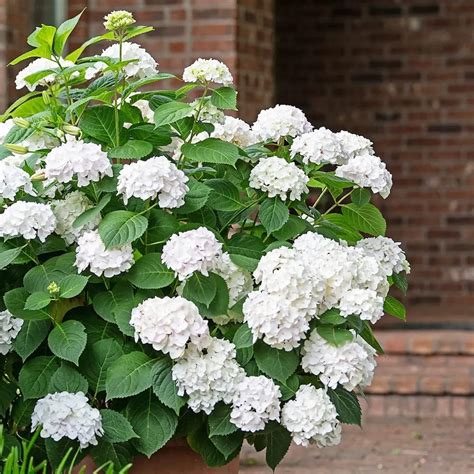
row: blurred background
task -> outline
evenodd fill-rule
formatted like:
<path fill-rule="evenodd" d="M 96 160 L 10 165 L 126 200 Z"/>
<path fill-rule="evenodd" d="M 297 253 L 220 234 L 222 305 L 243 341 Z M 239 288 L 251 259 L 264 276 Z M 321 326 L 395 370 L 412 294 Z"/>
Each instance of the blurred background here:
<path fill-rule="evenodd" d="M 197 57 L 214 57 L 227 63 L 233 72 L 239 92 L 239 116 L 251 123 L 260 109 L 282 102 L 302 108 L 315 127 L 324 126 L 335 131 L 342 129 L 368 136 L 394 176 L 394 188 L 388 200 L 381 203 L 388 225 L 388 235 L 402 242 L 412 265 L 409 295 L 407 299 L 408 323 L 384 319 L 378 334 L 386 351 L 364 405 L 367 418 L 364 433 L 350 428 L 341 450 L 295 451 L 280 472 L 297 473 L 316 472 L 391 472 L 474 473 L 473 415 L 474 411 L 474 179 L 474 0 L 68 0 L 0 0 L 0 61 L 3 66 L 26 49 L 25 38 L 38 23 L 57 23 L 88 7 L 74 39 L 75 43 L 102 32 L 102 17 L 112 9 L 129 9 L 140 24 L 153 25 L 156 29 L 142 43 L 159 62 L 161 70 L 178 74 Z M 16 69 L 0 67 L 0 105 L 5 106 L 15 98 L 14 81 Z M 250 453 L 243 458 L 243 472 L 263 474 L 259 459 Z"/>

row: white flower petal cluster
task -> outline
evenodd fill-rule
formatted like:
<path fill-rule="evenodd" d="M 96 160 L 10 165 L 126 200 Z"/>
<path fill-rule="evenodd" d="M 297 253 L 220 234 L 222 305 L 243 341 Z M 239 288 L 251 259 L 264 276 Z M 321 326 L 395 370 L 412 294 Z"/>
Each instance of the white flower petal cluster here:
<path fill-rule="evenodd" d="M 335 407 L 324 389 L 318 389 L 310 385 L 302 385 L 297 391 L 295 399 L 287 402 L 283 407 L 281 417 L 283 426 L 292 434 L 293 440 L 297 445 L 307 446 L 310 444 L 314 444 L 319 447 L 333 446 L 339 444 L 341 440 L 341 425 L 337 418 L 337 412 Z"/>
<path fill-rule="evenodd" d="M 389 196 L 392 185 L 392 175 L 386 168 L 385 163 L 377 156 L 365 153 L 350 159 L 347 163 L 338 167 L 335 172 L 336 176 L 349 180 L 362 187 L 369 187 L 374 193 L 378 193 L 384 198 Z"/>
<path fill-rule="evenodd" d="M 362 320 L 368 320 L 374 324 L 384 315 L 383 304 L 384 306 L 384 300 L 375 290 L 369 289 L 352 288 L 343 294 L 339 303 L 339 307 L 341 315 L 346 317 L 353 314 L 359 315 Z"/>
<path fill-rule="evenodd" d="M 50 205 L 38 203 L 21 201 L 16 201 L 3 212 L 0 216 L 0 236 L 5 238 L 21 236 L 28 240 L 37 238 L 43 243 L 49 235 L 53 233 L 56 226 L 56 219 L 53 213 Z"/>
<path fill-rule="evenodd" d="M 225 116 L 223 112 L 210 101 L 210 98 L 207 97 L 203 98 L 197 99 L 190 104 L 193 107 L 194 111 L 193 115 L 203 122 L 214 124 L 223 124 L 225 120 Z"/>
<path fill-rule="evenodd" d="M 181 281 L 187 278 L 197 271 L 207 276 L 209 271 L 213 268 L 217 260 L 222 255 L 222 244 L 218 241 L 213 233 L 203 226 L 199 228 L 184 232 L 172 235 L 170 239 L 165 244 L 162 251 L 162 262 L 169 268 L 174 271 Z"/>
<path fill-rule="evenodd" d="M 245 377 L 245 373 L 235 359 L 236 355 L 235 345 L 227 341 L 210 336 L 206 341 L 202 341 L 199 348 L 193 344 L 189 344 L 182 357 L 175 362 L 172 371 L 172 377 L 177 385 L 179 395 L 189 395 L 188 406 L 196 413 L 202 411 L 209 415 L 219 401 L 231 403 L 235 395 L 237 384 Z"/>
<path fill-rule="evenodd" d="M 64 392 L 56 392 L 58 393 L 49 394 L 37 401 L 31 418 L 33 431 L 40 425 L 42 429 L 40 435 L 44 438 L 51 438 L 56 442 L 66 437 L 72 440 L 77 440 L 80 444 L 81 448 L 85 448 L 90 445 L 98 445 L 97 437 L 103 436 L 102 418 L 99 410 L 90 406 L 87 397 L 81 392 L 74 393 Z"/>
<path fill-rule="evenodd" d="M 183 81 L 190 83 L 198 82 L 199 83 L 210 83 L 221 84 L 227 86 L 233 84 L 233 77 L 228 67 L 223 63 L 215 59 L 206 59 L 200 58 L 184 69 L 183 76 Z"/>
<path fill-rule="evenodd" d="M 301 365 L 303 370 L 319 377 L 322 383 L 326 386 L 335 389 L 338 384 L 344 387 L 346 390 L 351 391 L 358 387 L 363 388 L 369 385 L 372 381 L 376 364 L 375 357 L 376 351 L 361 338 L 354 333 L 354 340 L 345 342 L 343 345 L 337 347 L 329 343 L 318 334 L 316 329 L 311 334 L 309 339 L 305 343 L 302 350 L 302 358 Z"/>
<path fill-rule="evenodd" d="M 13 342 L 19 333 L 24 321 L 22 319 L 14 318 L 11 313 L 7 310 L 0 312 L 0 354 L 5 355 L 10 351 Z"/>
<path fill-rule="evenodd" d="M 340 142 L 335 133 L 323 127 L 296 137 L 291 146 L 291 156 L 294 158 L 297 154 L 301 155 L 305 164 L 311 163 L 318 164 L 328 163 L 331 164 L 343 164 L 347 162 L 347 157 Z"/>
<path fill-rule="evenodd" d="M 285 159 L 274 156 L 260 159 L 256 166 L 251 171 L 249 183 L 250 187 L 261 190 L 267 193 L 270 198 L 278 196 L 284 201 L 288 196 L 290 200 L 299 200 L 303 194 L 308 192 L 307 184 L 309 180 L 307 175 L 293 163 L 288 163 Z"/>
<path fill-rule="evenodd" d="M 403 251 L 400 246 L 401 244 L 387 237 L 379 236 L 380 237 L 367 238 L 359 241 L 356 246 L 362 249 L 367 254 L 375 258 L 386 276 L 391 276 L 392 274 L 404 271 L 410 274 L 410 266 Z"/>
<path fill-rule="evenodd" d="M 264 376 L 252 376 L 246 377 L 238 384 L 236 394 L 233 401 L 230 421 L 241 430 L 245 432 L 256 432 L 264 429 L 267 422 L 273 420 L 280 421 L 280 402 L 281 392 L 279 387 L 270 379 Z"/>
<path fill-rule="evenodd" d="M 55 232 L 63 238 L 69 246 L 73 243 L 86 231 L 96 229 L 101 219 L 99 214 L 84 224 L 78 227 L 74 227 L 73 224 L 77 217 L 78 217 L 87 210 L 93 207 L 93 203 L 88 199 L 86 195 L 79 191 L 75 191 L 68 194 L 61 200 L 55 200 L 51 202 L 52 211 L 56 218 L 56 225 Z"/>
<path fill-rule="evenodd" d="M 374 154 L 373 145 L 372 141 L 362 136 L 345 131 L 340 131 L 335 134 L 338 140 L 342 147 L 344 153 L 347 159 L 355 158 L 356 156 L 370 154 Z"/>
<path fill-rule="evenodd" d="M 84 272 L 88 266 L 91 272 L 99 277 L 103 275 L 109 278 L 127 271 L 131 268 L 134 262 L 132 245 L 128 244 L 118 248 L 106 249 L 97 230 L 85 232 L 78 240 L 75 264 L 79 272 Z"/>
<path fill-rule="evenodd" d="M 133 61 L 124 66 L 123 70 L 127 78 L 132 78 L 139 79 L 151 76 L 158 73 L 157 63 L 151 55 L 146 50 L 136 43 L 128 42 L 123 42 L 122 45 L 121 57 L 122 61 Z M 103 50 L 101 56 L 118 60 L 120 57 L 120 47 L 118 42 Z M 101 71 L 107 67 L 106 63 L 98 61 L 91 67 L 87 69 L 85 75 L 86 79 L 92 79 Z"/>
<path fill-rule="evenodd" d="M 20 189 L 23 189 L 24 192 L 31 195 L 35 195 L 29 175 L 20 168 L 2 160 L 0 163 L 0 197 L 6 199 L 13 200 Z"/>
<path fill-rule="evenodd" d="M 241 119 L 230 116 L 225 116 L 224 124 L 214 123 L 214 130 L 211 134 L 212 137 L 221 139 L 221 140 L 232 143 L 242 148 L 247 147 L 257 142 L 257 141 L 249 125 Z"/>
<path fill-rule="evenodd" d="M 70 183 L 75 176 L 77 179 L 77 186 L 82 187 L 87 186 L 91 182 L 97 182 L 106 176 L 113 177 L 112 167 L 109 159 L 106 153 L 102 151 L 99 145 L 92 143 L 86 143 L 81 140 L 70 139 L 65 143 L 51 150 L 45 158 L 45 175 L 47 179 L 54 179 L 61 183 Z"/>
<path fill-rule="evenodd" d="M 132 310 L 130 324 L 135 330 L 135 342 L 141 341 L 145 344 L 151 344 L 155 350 L 168 354 L 173 359 L 181 357 L 184 353 L 187 343 L 191 342 L 198 347 L 201 339 L 209 335 L 207 322 L 202 318 L 196 305 L 180 296 L 175 297 L 156 297 L 147 299 Z"/>
<path fill-rule="evenodd" d="M 211 271 L 222 277 L 226 282 L 229 292 L 229 308 L 253 290 L 253 282 L 251 274 L 235 264 L 232 261 L 229 254 L 225 252 L 216 259 L 211 269 Z"/>
<path fill-rule="evenodd" d="M 161 208 L 175 208 L 184 205 L 184 198 L 189 189 L 186 184 L 188 177 L 164 156 L 158 156 L 142 161 L 138 161 L 125 165 L 120 172 L 118 179 L 117 192 L 122 195 L 126 205 L 131 197 L 135 197 L 144 200 L 150 199 L 155 200 L 158 196 L 158 203 Z"/>
<path fill-rule="evenodd" d="M 288 136 L 295 137 L 312 131 L 313 127 L 307 119 L 304 113 L 299 109 L 293 106 L 287 105 L 276 105 L 275 107 L 263 110 L 259 114 L 256 121 L 253 125 L 252 130 L 258 141 L 272 141 L 277 142 L 280 138 Z"/>
<path fill-rule="evenodd" d="M 21 89 L 25 87 L 30 91 L 34 91 L 38 85 L 43 86 L 47 86 L 47 85 L 55 82 L 57 77 L 57 72 L 53 72 L 31 84 L 25 80 L 26 78 L 42 71 L 52 70 L 59 71 L 59 65 L 53 60 L 45 58 L 39 58 L 34 60 L 18 73 L 15 80 L 16 89 Z M 59 61 L 62 67 L 69 67 L 74 66 L 74 63 L 60 58 Z M 72 74 L 77 76 L 78 72 Z"/>

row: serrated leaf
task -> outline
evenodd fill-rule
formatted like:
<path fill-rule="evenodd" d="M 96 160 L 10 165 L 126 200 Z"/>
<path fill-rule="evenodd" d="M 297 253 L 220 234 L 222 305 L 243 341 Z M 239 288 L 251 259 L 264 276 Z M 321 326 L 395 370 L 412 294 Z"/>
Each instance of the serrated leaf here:
<path fill-rule="evenodd" d="M 293 239 L 304 232 L 308 227 L 308 223 L 304 220 L 294 215 L 290 215 L 288 220 L 279 230 L 272 233 L 278 240 L 285 241 Z"/>
<path fill-rule="evenodd" d="M 403 294 L 406 294 L 408 290 L 408 283 L 406 275 L 403 271 L 402 273 L 397 273 L 392 275 L 393 281 L 397 288 L 401 290 Z"/>
<path fill-rule="evenodd" d="M 39 310 L 49 305 L 51 301 L 51 298 L 49 294 L 44 292 L 35 292 L 29 296 L 26 300 L 25 305 L 25 310 Z"/>
<path fill-rule="evenodd" d="M 114 145 L 116 137 L 115 122 L 115 115 L 114 110 L 112 107 L 100 105 L 98 106 L 91 107 L 85 110 L 80 121 L 80 127 L 83 132 L 101 142 L 110 145 Z M 122 130 L 124 122 L 121 116 L 119 116 L 119 129 Z"/>
<path fill-rule="evenodd" d="M 18 318 L 26 320 L 42 320 L 49 319 L 50 317 L 49 313 L 43 309 L 33 311 L 24 309 L 29 293 L 25 288 L 16 288 L 4 294 L 4 302 L 7 309 L 12 315 Z"/>
<path fill-rule="evenodd" d="M 150 154 L 153 150 L 153 146 L 151 143 L 141 140 L 128 140 L 125 144 L 118 147 L 112 148 L 108 153 L 108 157 L 115 159 L 125 159 L 138 160 L 145 157 Z"/>
<path fill-rule="evenodd" d="M 175 277 L 174 272 L 165 267 L 161 260 L 161 254 L 157 253 L 151 253 L 144 256 L 138 260 L 128 273 L 127 277 L 130 282 L 137 287 L 143 289 L 159 289 L 168 286 L 174 281 Z"/>
<path fill-rule="evenodd" d="M 229 435 L 223 436 L 213 436 L 209 438 L 213 444 L 222 454 L 226 460 L 229 460 L 237 454 L 241 450 L 244 438 L 244 433 L 241 431 L 237 431 Z"/>
<path fill-rule="evenodd" d="M 213 209 L 220 211 L 235 211 L 243 208 L 243 204 L 240 199 L 239 191 L 237 187 L 229 181 L 224 179 L 211 179 L 206 181 L 206 186 L 210 187 L 212 191 L 210 196 L 208 205 Z"/>
<path fill-rule="evenodd" d="M 56 371 L 59 367 L 59 362 L 57 358 L 52 356 L 40 356 L 26 362 L 21 369 L 19 375 L 19 387 L 25 400 L 35 398 L 41 398 L 48 394 L 50 381 Z"/>
<path fill-rule="evenodd" d="M 356 229 L 371 235 L 378 236 L 385 235 L 386 229 L 386 223 L 380 211 L 376 207 L 369 203 L 362 206 L 358 206 L 354 204 L 342 205 L 342 212 L 352 226 Z"/>
<path fill-rule="evenodd" d="M 24 361 L 38 348 L 47 336 L 51 325 L 50 320 L 30 320 L 24 322 L 19 333 L 13 343 L 13 349 L 22 359 Z"/>
<path fill-rule="evenodd" d="M 231 87 L 221 87 L 214 90 L 211 95 L 211 103 L 215 106 L 221 109 L 237 110 L 237 93 L 235 89 Z"/>
<path fill-rule="evenodd" d="M 58 370 L 54 373 L 49 386 L 50 393 L 66 391 L 72 393 L 82 392 L 87 394 L 88 388 L 88 382 L 78 371 L 66 363 L 63 362 Z"/>
<path fill-rule="evenodd" d="M 319 322 L 323 324 L 328 324 L 336 326 L 344 323 L 348 320 L 347 319 L 341 315 L 339 310 L 333 308 L 329 310 L 328 310 L 321 315 L 319 317 Z"/>
<path fill-rule="evenodd" d="M 281 400 L 284 401 L 288 400 L 294 397 L 299 388 L 300 384 L 299 378 L 297 374 L 292 374 L 294 375 L 290 376 L 286 382 L 279 382 L 278 384 L 280 388 L 282 396 L 281 395 Z"/>
<path fill-rule="evenodd" d="M 216 281 L 211 274 L 207 277 L 196 271 L 190 278 L 188 278 L 183 289 L 183 297 L 195 303 L 201 303 L 208 306 L 215 297 L 217 289 Z"/>
<path fill-rule="evenodd" d="M 58 26 L 57 30 L 54 36 L 53 47 L 54 52 L 59 56 L 62 56 L 62 53 L 67 40 L 79 21 L 84 10 L 77 15 L 72 18 L 68 19 Z"/>
<path fill-rule="evenodd" d="M 176 384 L 172 378 L 172 361 L 167 357 L 163 357 L 157 361 L 153 367 L 152 374 L 152 388 L 154 393 L 163 404 L 174 411 L 178 415 L 181 409 L 186 403 L 186 399 L 178 395 L 178 390 Z"/>
<path fill-rule="evenodd" d="M 171 124 L 179 120 L 189 116 L 193 114 L 194 110 L 191 106 L 185 103 L 172 101 L 159 106 L 155 111 L 154 118 L 156 126 L 162 126 L 166 125 Z"/>
<path fill-rule="evenodd" d="M 398 300 L 389 294 L 384 301 L 384 311 L 389 314 L 395 317 L 404 321 L 406 320 L 406 310 L 403 304 Z"/>
<path fill-rule="evenodd" d="M 279 350 L 271 347 L 265 344 L 261 341 L 258 341 L 254 347 L 254 353 L 256 362 L 260 370 L 268 376 L 284 383 L 297 369 L 299 362 L 299 358 L 298 354 L 295 350 L 289 351 Z"/>
<path fill-rule="evenodd" d="M 268 466 L 274 471 L 288 451 L 291 444 L 292 438 L 291 434 L 282 426 L 272 421 L 266 428 L 267 433 L 266 436 L 266 461 Z"/>
<path fill-rule="evenodd" d="M 126 470 L 120 471 L 118 470 L 131 466 L 134 456 L 131 449 L 127 444 L 111 443 L 100 438 L 97 445 L 91 449 L 90 454 L 96 463 L 97 466 L 102 466 L 108 463 L 113 463 L 114 470 L 110 472 L 127 472 Z M 76 469 L 82 465 L 79 463 L 75 468 Z"/>
<path fill-rule="evenodd" d="M 146 243 L 148 246 L 165 242 L 170 236 L 178 231 L 179 226 L 179 222 L 172 214 L 160 209 L 152 209 L 149 216 L 149 223 L 146 236 L 147 238 Z"/>
<path fill-rule="evenodd" d="M 88 282 L 89 278 L 81 275 L 69 275 L 59 281 L 60 291 L 60 297 L 66 299 L 72 298 L 80 294 L 84 289 Z"/>
<path fill-rule="evenodd" d="M 98 204 L 94 207 L 90 208 L 85 211 L 74 220 L 73 224 L 73 228 L 79 228 L 95 219 L 107 205 L 110 201 L 112 196 L 111 194 L 105 194 L 100 200 Z"/>
<path fill-rule="evenodd" d="M 216 138 L 207 138 L 207 139 L 194 143 L 186 143 L 181 147 L 181 151 L 187 159 L 193 162 L 222 164 L 226 165 L 235 166 L 235 164 L 240 157 L 239 148 L 231 143 L 228 143 Z"/>
<path fill-rule="evenodd" d="M 139 239 L 145 232 L 148 225 L 148 220 L 143 216 L 133 212 L 127 211 L 115 211 L 106 215 L 99 225 L 98 230 L 102 241 L 107 249 L 120 247 Z"/>
<path fill-rule="evenodd" d="M 72 362 L 76 365 L 78 365 L 79 358 L 85 348 L 87 341 L 87 336 L 84 325 L 78 321 L 74 320 L 69 320 L 55 326 L 55 327 L 48 336 L 48 345 L 52 353 L 62 359 Z"/>
<path fill-rule="evenodd" d="M 232 409 L 232 407 L 223 403 L 218 403 L 208 418 L 209 436 L 224 436 L 229 435 L 238 430 L 237 426 L 230 421 L 230 416 Z"/>
<path fill-rule="evenodd" d="M 252 332 L 247 324 L 243 323 L 238 329 L 234 335 L 233 340 L 234 346 L 235 344 L 236 349 L 244 348 L 253 346 L 253 336 Z"/>
<path fill-rule="evenodd" d="M 336 326 L 330 325 L 322 325 L 317 327 L 317 331 L 320 336 L 332 345 L 337 347 L 343 345 L 348 342 L 352 341 L 354 337 L 352 333 L 348 330 Z"/>
<path fill-rule="evenodd" d="M 267 233 L 271 233 L 282 228 L 289 218 L 289 211 L 287 207 L 280 198 L 268 198 L 262 202 L 259 212 L 259 218 Z"/>
<path fill-rule="evenodd" d="M 23 248 L 21 247 L 17 248 L 6 250 L 0 253 L 0 270 L 4 269 L 6 267 L 12 263 L 22 252 Z"/>
<path fill-rule="evenodd" d="M 340 387 L 336 389 L 328 389 L 328 393 L 331 400 L 335 406 L 337 411 L 339 420 L 343 423 L 361 425 L 361 410 L 359 402 L 355 394 Z"/>
<path fill-rule="evenodd" d="M 352 192 L 351 197 L 352 202 L 358 206 L 364 206 L 364 205 L 369 203 L 371 198 L 371 194 L 370 191 L 364 188 L 359 188 L 357 189 L 356 189 Z"/>
<path fill-rule="evenodd" d="M 100 412 L 102 419 L 102 426 L 104 430 L 103 440 L 113 443 L 118 443 L 125 442 L 133 438 L 137 438 L 138 437 L 128 419 L 119 412 L 109 409 L 102 409 Z"/>
<path fill-rule="evenodd" d="M 207 466 L 212 467 L 217 467 L 225 465 L 228 461 L 220 451 L 211 441 L 204 426 L 203 426 L 187 435 L 187 441 L 190 447 L 202 457 Z"/>

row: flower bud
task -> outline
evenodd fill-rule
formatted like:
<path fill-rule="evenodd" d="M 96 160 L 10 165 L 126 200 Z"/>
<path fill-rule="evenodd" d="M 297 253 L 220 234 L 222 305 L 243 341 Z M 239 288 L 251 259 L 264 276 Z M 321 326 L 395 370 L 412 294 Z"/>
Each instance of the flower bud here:
<path fill-rule="evenodd" d="M 19 117 L 15 117 L 13 120 L 14 123 L 18 126 L 22 128 L 29 128 L 30 124 L 26 119 Z"/>
<path fill-rule="evenodd" d="M 4 144 L 3 146 L 13 153 L 20 154 L 26 154 L 30 151 L 27 150 L 29 149 L 25 147 L 20 145 L 7 143 L 8 144 Z"/>
<path fill-rule="evenodd" d="M 62 139 L 63 138 L 65 134 L 64 131 L 58 129 L 58 130 L 55 131 L 56 136 L 60 139 Z"/>
<path fill-rule="evenodd" d="M 52 281 L 48 286 L 47 289 L 50 295 L 54 296 L 59 294 L 60 292 L 60 288 L 58 284 L 56 282 Z"/>
<path fill-rule="evenodd" d="M 62 127 L 62 130 L 67 134 L 75 136 L 79 136 L 81 134 L 81 130 L 80 128 L 70 124 L 67 124 Z"/>
<path fill-rule="evenodd" d="M 42 94 L 43 102 L 47 105 L 49 105 L 51 101 L 51 99 L 48 91 L 44 90 L 43 92 L 42 90 Z"/>
<path fill-rule="evenodd" d="M 46 178 L 45 174 L 43 170 L 42 170 L 40 171 L 39 171 L 33 175 L 32 175 L 30 179 L 32 182 L 39 181 L 44 181 Z"/>
<path fill-rule="evenodd" d="M 123 29 L 135 23 L 135 19 L 133 17 L 132 13 L 124 10 L 117 11 L 113 11 L 104 17 L 104 25 L 105 29 L 112 31 L 117 31 L 115 30 Z"/>

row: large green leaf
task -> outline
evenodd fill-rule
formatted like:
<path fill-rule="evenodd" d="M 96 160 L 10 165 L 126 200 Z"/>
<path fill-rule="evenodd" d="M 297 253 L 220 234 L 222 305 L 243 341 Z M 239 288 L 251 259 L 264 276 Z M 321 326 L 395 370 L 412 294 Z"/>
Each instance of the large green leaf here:
<path fill-rule="evenodd" d="M 207 186 L 200 182 L 196 180 L 191 178 L 187 184 L 189 189 L 185 197 L 185 203 L 180 207 L 176 209 L 176 212 L 180 214 L 186 213 L 187 214 L 194 212 L 202 208 L 207 202 L 211 193 L 211 189 Z"/>
<path fill-rule="evenodd" d="M 384 311 L 389 314 L 395 317 L 404 321 L 406 320 L 406 310 L 403 304 L 398 300 L 394 296 L 388 295 L 384 302 Z"/>
<path fill-rule="evenodd" d="M 139 438 L 133 441 L 133 444 L 138 451 L 149 457 L 163 447 L 169 441 L 176 431 L 178 419 L 174 412 L 160 403 L 152 393 L 149 391 L 140 397 L 132 398 L 127 407 L 128 418 Z"/>
<path fill-rule="evenodd" d="M 67 20 L 60 25 L 58 27 L 54 37 L 53 48 L 54 52 L 59 56 L 62 56 L 62 53 L 67 40 L 79 21 L 84 10 L 73 18 Z"/>
<path fill-rule="evenodd" d="M 233 236 L 226 244 L 226 248 L 230 255 L 232 261 L 237 265 L 249 271 L 254 271 L 262 255 L 266 245 L 258 237 L 240 233 Z"/>
<path fill-rule="evenodd" d="M 277 231 L 283 227 L 289 218 L 289 211 L 287 207 L 280 198 L 276 197 L 277 198 L 268 198 L 260 205 L 259 218 L 262 224 L 268 233 L 271 233 Z"/>
<path fill-rule="evenodd" d="M 154 118 L 156 126 L 162 126 L 166 125 L 171 124 L 179 120 L 189 116 L 193 114 L 194 110 L 190 105 L 185 103 L 172 101 L 164 104 L 160 106 L 155 110 Z"/>
<path fill-rule="evenodd" d="M 139 394 L 144 391 L 152 385 L 152 369 L 155 362 L 142 352 L 135 351 L 124 355 L 113 362 L 108 369 L 106 377 L 106 386 L 107 400 L 118 398 L 124 398 Z"/>
<path fill-rule="evenodd" d="M 385 235 L 386 229 L 386 223 L 380 211 L 376 207 L 369 203 L 362 206 L 359 206 L 355 204 L 342 205 L 342 212 L 352 226 L 358 230 L 374 236 Z"/>
<path fill-rule="evenodd" d="M 205 163 L 213 163 L 234 166 L 237 161 L 240 157 L 239 148 L 232 144 L 216 138 L 207 138 L 207 139 L 194 143 L 186 143 L 182 145 L 181 150 L 185 157 L 192 162 Z"/>
<path fill-rule="evenodd" d="M 254 347 L 255 359 L 258 366 L 261 371 L 270 377 L 281 382 L 285 382 L 297 369 L 299 362 L 299 358 L 298 354 L 295 350 L 289 351 L 279 350 L 271 347 L 265 344 L 261 341 L 258 341 Z"/>
<path fill-rule="evenodd" d="M 29 295 L 25 303 L 25 310 L 39 310 L 48 306 L 51 302 L 51 298 L 49 294 L 45 292 L 36 292 Z"/>
<path fill-rule="evenodd" d="M 148 225 L 148 220 L 143 216 L 133 212 L 127 211 L 115 211 L 106 215 L 99 225 L 98 230 L 101 238 L 106 248 L 120 247 L 126 244 L 134 241 L 142 236 L 145 232 Z"/>
<path fill-rule="evenodd" d="M 406 294 L 408 290 L 408 283 L 406 275 L 404 272 L 400 272 L 402 273 L 393 274 L 392 277 L 395 286 L 401 290 L 403 294 Z"/>
<path fill-rule="evenodd" d="M 134 455 L 133 454 L 130 446 L 126 443 L 113 443 L 109 442 L 104 439 L 99 439 L 98 445 L 91 449 L 90 454 L 94 460 L 97 466 L 103 466 L 108 463 L 113 463 L 114 470 L 110 472 L 128 472 L 126 471 L 120 471 L 120 469 L 129 468 L 131 467 Z"/>
<path fill-rule="evenodd" d="M 18 355 L 25 361 L 41 344 L 47 336 L 51 325 L 50 320 L 30 320 L 24 322 L 20 331 L 13 343 L 13 348 Z"/>
<path fill-rule="evenodd" d="M 26 320 L 41 320 L 50 319 L 49 313 L 44 309 L 37 310 L 33 311 L 24 309 L 29 295 L 28 291 L 24 288 L 16 288 L 4 294 L 4 302 L 7 309 L 13 316 Z"/>
<path fill-rule="evenodd" d="M 230 421 L 230 417 L 232 409 L 232 407 L 223 403 L 219 403 L 214 409 L 208 418 L 209 436 L 224 436 L 229 435 L 238 430 L 237 426 Z"/>
<path fill-rule="evenodd" d="M 102 424 L 104 431 L 103 440 L 113 443 L 119 443 L 129 441 L 130 439 L 139 437 L 134 431 L 132 426 L 125 416 L 118 412 L 110 409 L 102 409 L 100 411 L 102 419 Z"/>
<path fill-rule="evenodd" d="M 244 433 L 241 431 L 237 431 L 229 435 L 223 436 L 212 436 L 210 439 L 213 444 L 222 454 L 227 462 L 238 454 L 241 450 L 244 438 Z"/>
<path fill-rule="evenodd" d="M 274 471 L 288 451 L 291 444 L 292 438 L 291 434 L 282 426 L 275 422 L 272 422 L 267 425 L 266 430 L 266 461 L 269 467 Z"/>
<path fill-rule="evenodd" d="M 322 325 L 317 327 L 318 334 L 332 345 L 337 346 L 345 345 L 344 344 L 353 340 L 354 336 L 349 330 L 327 324 L 329 325 Z"/>
<path fill-rule="evenodd" d="M 237 110 L 237 93 L 234 88 L 230 87 L 221 87 L 214 90 L 211 96 L 211 103 L 215 106 L 221 109 Z"/>
<path fill-rule="evenodd" d="M 253 346 L 253 336 L 252 332 L 247 324 L 243 323 L 238 329 L 235 334 L 232 341 L 237 349 L 245 348 Z"/>
<path fill-rule="evenodd" d="M 174 272 L 165 267 L 161 260 L 161 254 L 157 253 L 152 253 L 145 255 L 139 260 L 135 264 L 128 273 L 127 277 L 130 282 L 137 287 L 143 289 L 157 289 L 165 287 L 171 284 L 175 278 Z"/>
<path fill-rule="evenodd" d="M 40 398 L 46 396 L 49 391 L 49 384 L 54 374 L 59 367 L 59 362 L 56 357 L 48 356 L 40 356 L 26 362 L 21 369 L 19 375 L 19 386 L 24 399 Z"/>
<path fill-rule="evenodd" d="M 101 142 L 109 145 L 113 145 L 116 139 L 115 118 L 114 108 L 107 106 L 101 105 L 88 108 L 83 114 L 80 122 L 80 126 L 83 132 Z M 123 119 L 119 115 L 119 127 L 121 131 L 123 128 Z"/>
<path fill-rule="evenodd" d="M 129 140 L 124 144 L 118 147 L 112 149 L 108 152 L 109 158 L 120 159 L 128 159 L 137 160 L 145 157 L 151 153 L 153 149 L 153 145 L 147 141 L 139 140 Z"/>
<path fill-rule="evenodd" d="M 7 250 L 0 252 L 0 270 L 4 269 L 6 267 L 12 263 L 21 253 L 23 249 L 23 248 L 19 247 L 21 248 L 15 248 Z"/>
<path fill-rule="evenodd" d="M 74 220 L 73 225 L 74 228 L 79 228 L 91 221 L 93 221 L 96 217 L 100 215 L 101 211 L 105 208 L 110 201 L 112 196 L 111 194 L 105 194 L 100 200 L 96 206 L 88 209 L 85 211 Z"/>
<path fill-rule="evenodd" d="M 195 303 L 201 303 L 208 306 L 215 297 L 217 290 L 216 280 L 211 272 L 210 276 L 205 276 L 198 272 L 195 272 L 186 282 L 183 291 L 183 297 Z"/>
<path fill-rule="evenodd" d="M 48 344 L 50 349 L 53 354 L 62 359 L 70 361 L 77 365 L 78 365 L 79 358 L 84 350 L 87 342 L 87 336 L 84 325 L 78 321 L 74 320 L 69 320 L 55 326 L 55 327 L 48 336 Z"/>
<path fill-rule="evenodd" d="M 59 281 L 60 291 L 60 297 L 65 299 L 69 299 L 74 297 L 80 294 L 84 289 L 88 282 L 89 278 L 85 276 L 79 275 L 69 275 Z"/>
<path fill-rule="evenodd" d="M 359 402 L 355 394 L 340 387 L 334 390 L 332 389 L 328 389 L 328 394 L 336 408 L 339 420 L 343 423 L 361 425 L 361 410 Z"/>
<path fill-rule="evenodd" d="M 200 454 L 207 466 L 212 467 L 217 467 L 225 465 L 228 461 L 218 448 L 211 441 L 204 425 L 198 429 L 188 434 L 187 441 L 190 447 L 196 452 Z"/>
<path fill-rule="evenodd" d="M 72 393 L 80 392 L 87 393 L 88 389 L 88 382 L 77 370 L 66 363 L 64 361 L 58 370 L 54 374 L 49 385 L 49 389 L 52 393 L 66 391 Z"/>
<path fill-rule="evenodd" d="M 222 179 L 211 179 L 206 181 L 206 186 L 210 187 L 212 190 L 209 200 L 209 207 L 216 210 L 223 211 L 235 211 L 240 209 L 244 206 L 240 199 L 238 188 L 228 180 Z"/>
<path fill-rule="evenodd" d="M 124 305 L 133 300 L 134 296 L 132 287 L 129 284 L 120 282 L 110 290 L 104 291 L 96 294 L 93 298 L 93 308 L 98 315 L 106 321 L 116 323 L 116 312 L 120 306 Z"/>
<path fill-rule="evenodd" d="M 149 219 L 149 223 L 146 235 L 146 242 L 147 246 L 163 243 L 173 234 L 177 232 L 179 227 L 179 222 L 172 214 L 160 209 L 154 209 L 150 212 Z"/>

